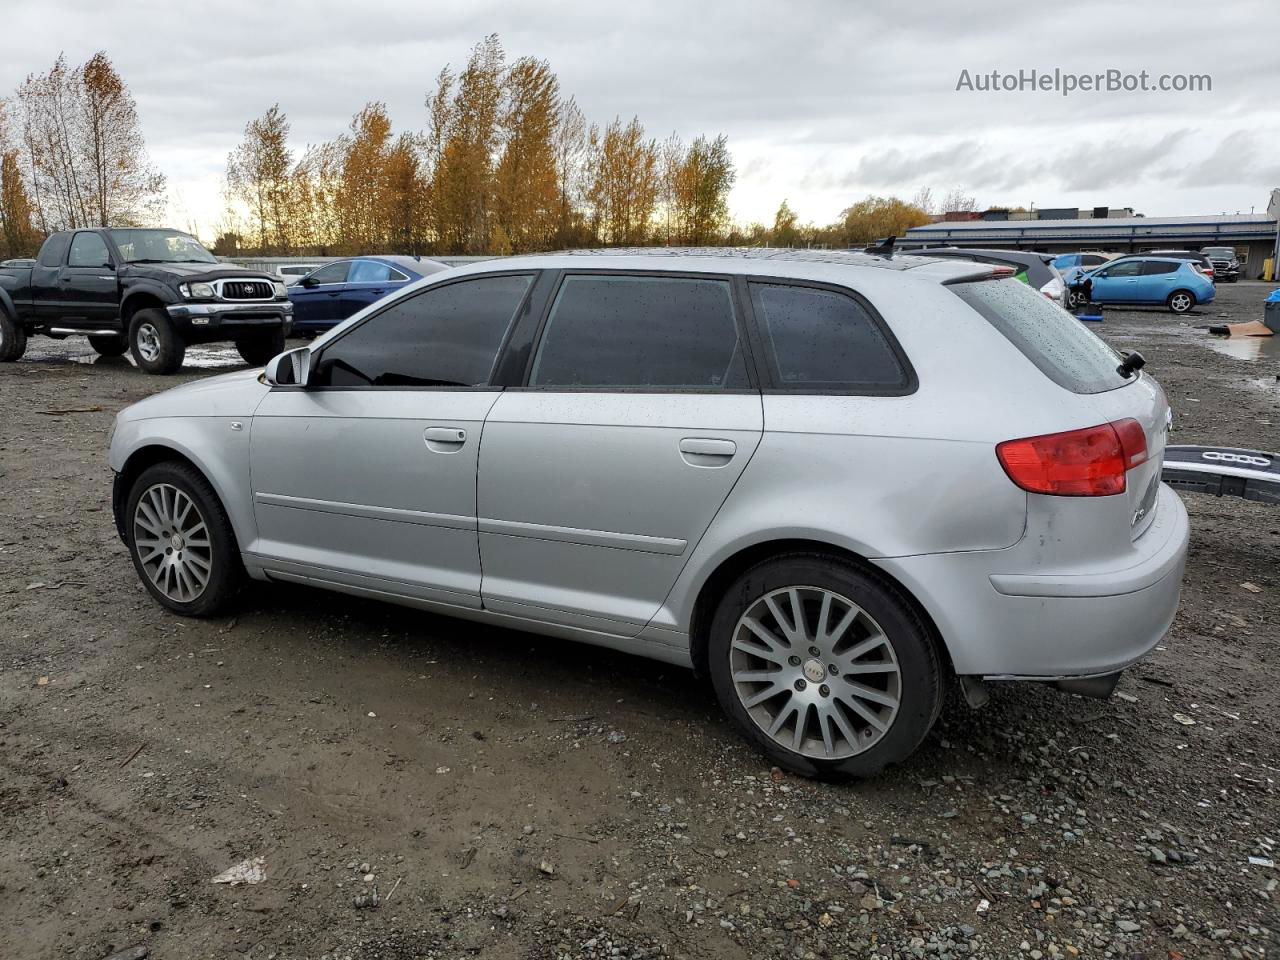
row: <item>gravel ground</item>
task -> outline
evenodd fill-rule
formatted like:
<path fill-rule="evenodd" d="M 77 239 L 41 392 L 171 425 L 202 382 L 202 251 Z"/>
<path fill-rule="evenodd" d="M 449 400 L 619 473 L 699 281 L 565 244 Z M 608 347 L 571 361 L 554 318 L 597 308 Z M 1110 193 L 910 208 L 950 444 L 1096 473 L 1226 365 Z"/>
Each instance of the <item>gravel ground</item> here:
<path fill-rule="evenodd" d="M 772 772 L 728 727 L 707 688 L 682 671 L 622 655 L 285 585 L 249 590 L 236 617 L 196 622 L 167 615 L 143 592 L 111 525 L 105 445 L 115 411 L 175 381 L 144 376 L 123 361 L 95 360 L 84 341 L 34 341 L 26 360 L 0 369 L 0 958 L 144 956 L 171 958 L 670 957 L 1280 957 L 1280 711 L 1280 512 L 1255 504 L 1187 495 L 1194 530 L 1181 610 L 1167 642 L 1124 678 L 1110 702 L 1084 700 L 1030 685 L 997 686 L 986 709 L 951 708 L 918 753 L 874 782 L 833 787 Z M 1159 310 L 1110 311 L 1100 332 L 1118 347 L 1142 349 L 1176 409 L 1175 442 L 1211 441 L 1279 450 L 1280 342 L 1212 341 L 1198 325 L 1259 318 L 1268 286 L 1226 286 L 1213 306 L 1181 320 Z M 202 348 L 177 381 L 238 365 L 233 351 Z M 214 876 L 257 857 L 265 881 L 218 885 Z"/>

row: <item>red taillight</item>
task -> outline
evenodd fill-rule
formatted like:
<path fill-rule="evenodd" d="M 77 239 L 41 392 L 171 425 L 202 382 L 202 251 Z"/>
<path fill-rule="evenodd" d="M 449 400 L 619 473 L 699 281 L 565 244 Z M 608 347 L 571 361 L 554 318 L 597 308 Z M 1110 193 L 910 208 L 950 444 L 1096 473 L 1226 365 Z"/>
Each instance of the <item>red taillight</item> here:
<path fill-rule="evenodd" d="M 1061 433 L 1007 441 L 997 445 L 996 452 L 1002 467 L 1013 482 L 1028 492 L 1064 496 L 1106 496 L 1120 494 L 1126 490 L 1126 472 L 1147 460 L 1146 436 L 1140 423 L 1132 418 Z"/>

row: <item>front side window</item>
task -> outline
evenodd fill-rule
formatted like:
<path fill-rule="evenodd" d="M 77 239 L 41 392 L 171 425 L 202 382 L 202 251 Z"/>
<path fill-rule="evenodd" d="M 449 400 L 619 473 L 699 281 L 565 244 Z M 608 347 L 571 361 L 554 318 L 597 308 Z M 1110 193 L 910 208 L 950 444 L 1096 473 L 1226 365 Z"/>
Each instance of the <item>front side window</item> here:
<path fill-rule="evenodd" d="M 774 385 L 782 388 L 860 392 L 897 392 L 909 387 L 910 378 L 887 338 L 868 310 L 855 298 L 832 290 L 790 285 L 752 282 L 750 286 L 753 306 L 762 326 Z"/>
<path fill-rule="evenodd" d="M 348 271 L 351 266 L 351 261 L 338 261 L 320 268 L 309 276 L 318 284 L 333 284 L 346 282 Z"/>
<path fill-rule="evenodd" d="M 75 267 L 102 267 L 110 264 L 111 258 L 105 242 L 98 234 L 89 232 L 78 232 L 72 242 L 68 259 L 68 266 Z"/>
<path fill-rule="evenodd" d="M 573 274 L 566 276 L 555 299 L 533 363 L 530 386 L 619 388 L 702 389 L 746 388 L 749 384 L 735 317 L 731 288 L 728 280 L 691 277 L 655 277 Z"/>
<path fill-rule="evenodd" d="M 347 387 L 474 387 L 488 384 L 505 334 L 531 283 L 531 274 L 477 278 L 428 289 L 399 301 L 360 324 L 322 350 L 310 383 L 316 386 Z"/>
<path fill-rule="evenodd" d="M 1100 276 L 1113 278 L 1137 276 L 1141 270 L 1142 261 L 1124 261 L 1117 263 L 1103 271 Z"/>
<path fill-rule="evenodd" d="M 41 248 L 38 257 L 39 265 L 47 267 L 61 266 L 63 256 L 66 251 L 70 238 L 69 234 L 54 234 L 48 238 Z"/>

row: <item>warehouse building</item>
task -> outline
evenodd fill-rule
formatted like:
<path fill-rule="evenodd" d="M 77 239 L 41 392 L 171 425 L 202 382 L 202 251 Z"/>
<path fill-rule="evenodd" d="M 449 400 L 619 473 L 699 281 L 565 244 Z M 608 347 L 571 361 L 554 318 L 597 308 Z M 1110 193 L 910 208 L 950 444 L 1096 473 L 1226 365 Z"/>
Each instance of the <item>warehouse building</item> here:
<path fill-rule="evenodd" d="M 993 214 L 998 218 L 1003 211 L 991 211 L 969 220 L 944 220 L 908 230 L 900 242 L 901 250 L 936 245 L 1035 250 L 1050 253 L 1092 250 L 1119 253 L 1138 253 L 1160 249 L 1198 249 L 1208 246 L 1232 246 L 1243 264 L 1242 276 L 1249 279 L 1262 279 L 1264 264 L 1274 256 L 1277 234 L 1277 219 L 1267 214 L 1243 214 L 1208 216 L 1155 217 L 1099 215 L 1066 219 L 1046 218 L 1041 210 L 1037 219 L 986 219 Z"/>

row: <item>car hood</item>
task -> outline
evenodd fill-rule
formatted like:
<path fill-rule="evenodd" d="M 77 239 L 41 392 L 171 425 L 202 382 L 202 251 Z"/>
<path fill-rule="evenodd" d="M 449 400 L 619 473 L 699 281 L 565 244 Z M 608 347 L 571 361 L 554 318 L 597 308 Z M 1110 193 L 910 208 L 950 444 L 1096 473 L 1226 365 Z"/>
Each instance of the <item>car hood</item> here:
<path fill-rule="evenodd" d="M 258 380 L 262 370 L 254 368 L 197 380 L 156 394 L 126 408 L 119 415 L 120 420 L 132 420 L 176 417 L 250 417 L 263 397 L 271 389 Z"/>
<path fill-rule="evenodd" d="M 127 265 L 128 275 L 164 280 L 205 281 L 223 278 L 258 278 L 270 281 L 276 279 L 262 272 L 227 264 L 189 263 L 164 263 L 153 264 L 131 263 Z"/>

